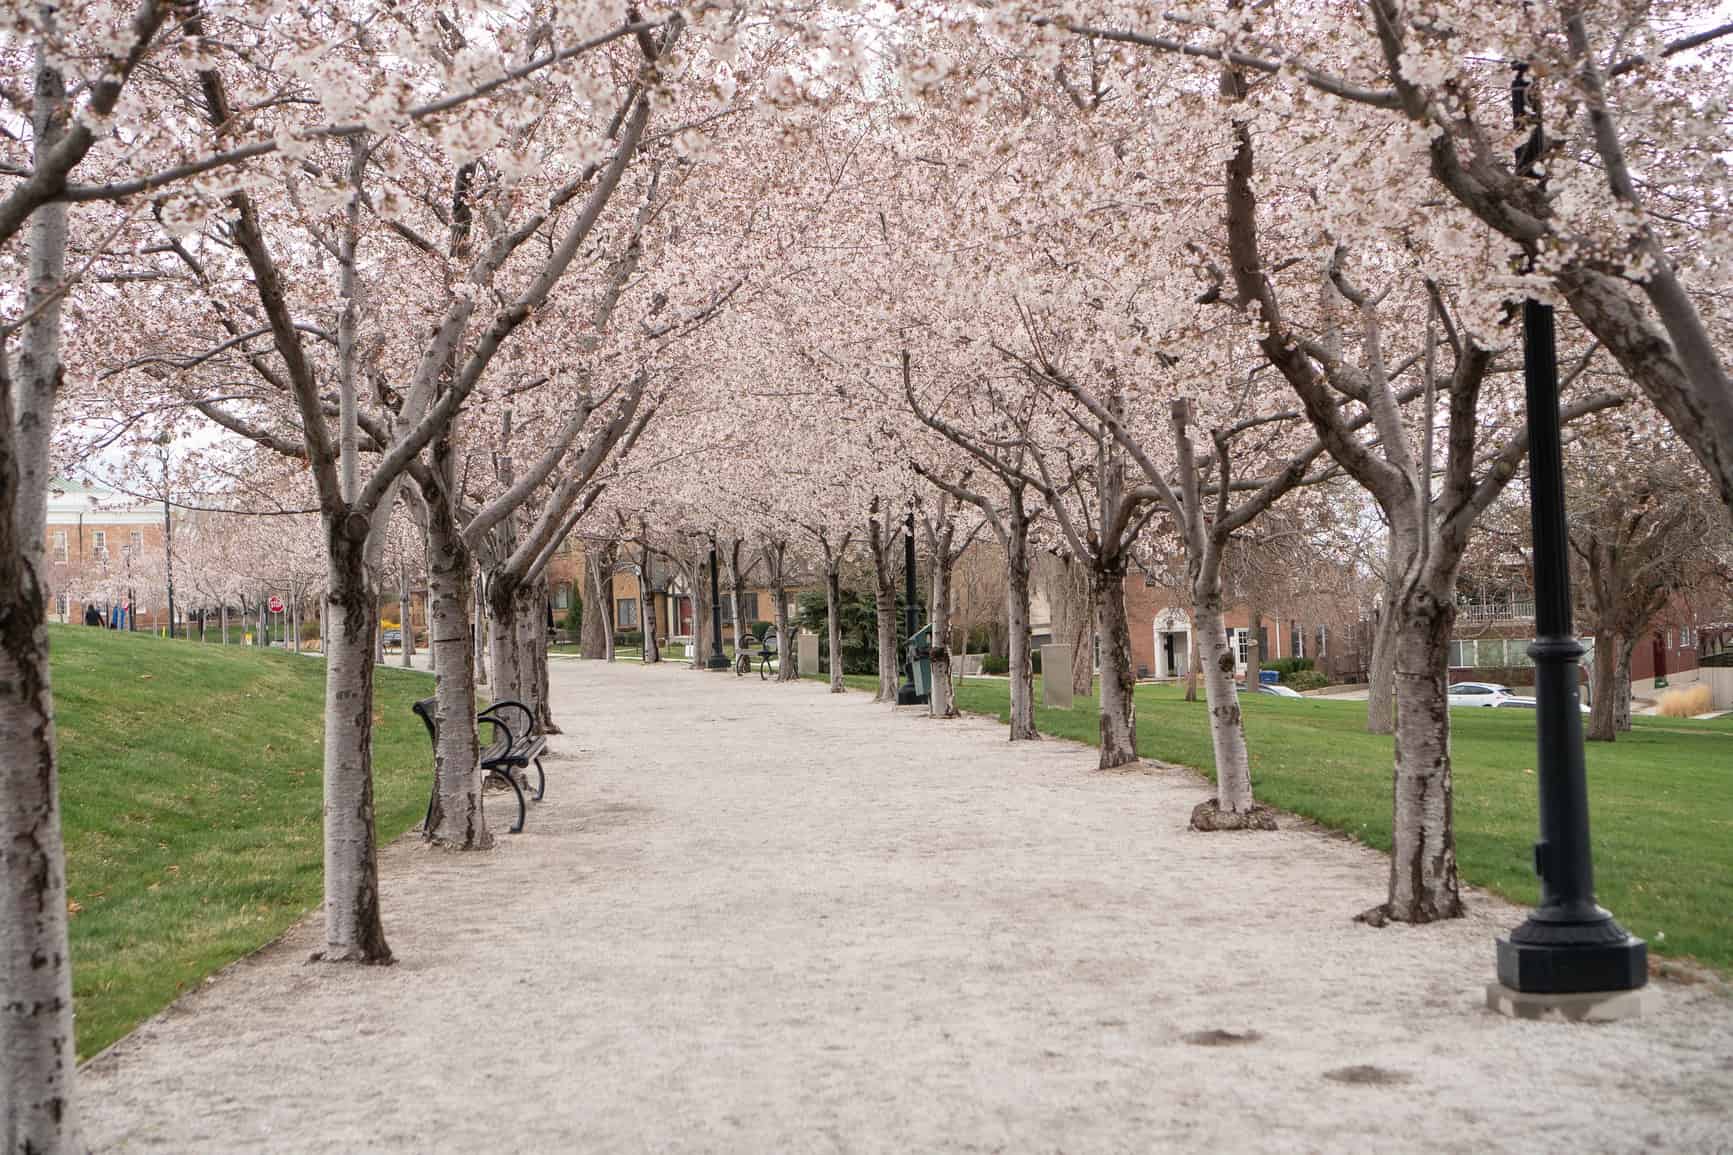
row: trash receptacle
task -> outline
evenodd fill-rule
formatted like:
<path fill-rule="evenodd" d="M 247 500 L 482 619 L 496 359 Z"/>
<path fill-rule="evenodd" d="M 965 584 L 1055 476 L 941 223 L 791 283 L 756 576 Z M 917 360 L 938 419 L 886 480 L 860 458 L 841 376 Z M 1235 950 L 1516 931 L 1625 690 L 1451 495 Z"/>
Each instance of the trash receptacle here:
<path fill-rule="evenodd" d="M 1273 685 L 1278 683 L 1280 679 L 1279 671 L 1273 670 L 1259 670 L 1258 675 L 1258 683 L 1266 685 Z"/>
<path fill-rule="evenodd" d="M 930 624 L 913 633 L 907 644 L 907 659 L 911 673 L 911 680 L 917 701 L 923 703 L 929 701 L 931 684 L 931 656 L 930 641 L 932 628 Z"/>

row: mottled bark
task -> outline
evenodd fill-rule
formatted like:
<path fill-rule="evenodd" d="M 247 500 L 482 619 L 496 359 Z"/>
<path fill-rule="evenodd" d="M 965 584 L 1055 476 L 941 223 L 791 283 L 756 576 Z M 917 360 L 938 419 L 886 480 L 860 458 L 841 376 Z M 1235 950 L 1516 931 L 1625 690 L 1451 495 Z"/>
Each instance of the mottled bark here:
<path fill-rule="evenodd" d="M 895 702 L 897 698 L 899 665 L 896 650 L 896 568 L 892 555 L 895 549 L 896 534 L 879 521 L 875 499 L 873 517 L 869 522 L 869 543 L 874 563 L 874 590 L 877 643 L 878 686 L 874 701 Z"/>
<path fill-rule="evenodd" d="M 545 570 L 539 572 L 534 580 L 535 613 L 525 624 L 526 644 L 524 653 L 533 678 L 533 707 L 537 712 L 537 721 L 542 734 L 562 733 L 551 714 L 549 686 L 548 650 L 552 639 L 549 624 L 551 617 L 551 589 Z"/>
<path fill-rule="evenodd" d="M 1632 728 L 1632 689 L 1631 666 L 1636 640 L 1633 636 L 1619 635 L 1616 650 L 1616 672 L 1614 688 L 1614 725 L 1617 732 L 1630 732 Z"/>
<path fill-rule="evenodd" d="M 1023 504 L 1021 488 L 1010 490 L 1010 507 L 1004 523 L 1006 529 L 1008 638 L 1010 689 L 1010 741 L 1035 740 L 1039 738 L 1034 719 L 1034 700 L 1030 629 L 1031 578 L 1028 536 L 1028 516 Z"/>
<path fill-rule="evenodd" d="M 66 206 L 43 205 L 31 215 L 27 237 L 25 309 L 36 314 L 23 330 L 16 376 L 0 371 L 0 572 L 0 858 L 7 893 L 0 909 L 0 951 L 5 955 L 6 981 L 0 999 L 0 1091 L 4 1150 L 54 1155 L 79 1149 L 75 1110 L 76 1071 L 64 856 L 43 573 L 51 430 L 61 381 L 59 289 L 67 244 Z M 38 158 L 66 132 L 68 107 L 62 74 L 39 49 L 36 60 L 33 123 Z"/>
<path fill-rule="evenodd" d="M 400 647 L 400 665 L 404 668 L 413 668 L 413 618 L 410 588 L 406 571 L 400 569 L 399 591 Z"/>
<path fill-rule="evenodd" d="M 1373 632 L 1373 649 L 1368 670 L 1368 698 L 1366 730 L 1374 734 L 1393 734 L 1395 724 L 1396 692 L 1394 671 L 1396 650 L 1394 636 L 1397 620 L 1395 612 L 1386 599 L 1383 604 Z"/>
<path fill-rule="evenodd" d="M 607 587 L 611 584 L 605 574 L 600 551 L 593 549 L 586 549 L 583 562 L 586 581 L 585 595 L 589 604 L 585 607 L 581 624 L 581 655 L 587 660 L 602 660 L 610 657 L 607 636 L 610 622 L 611 606 Z"/>
<path fill-rule="evenodd" d="M 487 600 L 488 653 L 491 667 L 491 697 L 496 700 L 515 700 L 523 703 L 540 721 L 539 692 L 533 654 L 535 635 L 544 632 L 535 616 L 537 608 L 533 587 L 517 585 L 496 576 L 490 584 Z"/>
<path fill-rule="evenodd" d="M 766 545 L 765 559 L 769 574 L 771 596 L 775 603 L 773 616 L 778 644 L 778 665 L 777 682 L 793 681 L 797 676 L 793 650 L 793 635 L 787 613 L 787 541 L 775 540 Z"/>
<path fill-rule="evenodd" d="M 1099 716 L 1100 742 L 1099 768 L 1106 769 L 1137 762 L 1134 689 L 1135 678 L 1132 666 L 1130 633 L 1124 598 L 1125 562 L 1110 559 L 1093 565 L 1092 573 L 1097 619 L 1102 652 Z"/>
<path fill-rule="evenodd" d="M 1193 619 L 1190 623 L 1190 629 L 1188 633 L 1188 668 L 1184 700 L 1190 702 L 1197 702 L 1201 660 L 1201 650 L 1198 640 L 1198 623 Z"/>
<path fill-rule="evenodd" d="M 326 598 L 332 631 L 327 646 L 324 761 L 324 876 L 326 946 L 315 958 L 378 964 L 393 961 L 381 923 L 376 853 L 372 760 L 372 721 L 374 662 L 377 628 L 377 595 L 369 583 L 365 558 L 365 534 L 356 535 L 354 517 L 327 518 L 328 581 Z"/>
<path fill-rule="evenodd" d="M 929 713 L 931 717 L 945 719 L 957 717 L 949 647 L 951 590 L 955 559 L 951 549 L 951 529 L 940 534 L 931 561 L 931 605 Z"/>
<path fill-rule="evenodd" d="M 655 592 L 651 576 L 651 554 L 648 544 L 647 529 L 643 535 L 645 544 L 641 545 L 639 564 L 640 622 L 643 637 L 642 654 L 642 663 L 646 665 L 657 663 L 661 660 Z"/>
<path fill-rule="evenodd" d="M 1398 604 L 1399 626 L 1394 647 L 1397 708 L 1394 768 L 1393 844 L 1388 901 L 1364 916 L 1373 922 L 1392 920 L 1414 924 L 1459 917 L 1463 912 L 1454 848 L 1452 783 L 1447 683 L 1448 645 L 1456 614 L 1452 600 L 1418 588 Z"/>
<path fill-rule="evenodd" d="M 436 715 L 438 726 L 431 808 L 422 834 L 426 841 L 458 850 L 484 849 L 494 841 L 485 821 L 478 735 L 475 721 L 476 697 L 469 614 L 473 560 L 442 491 L 432 488 L 423 491 L 427 507 L 429 648 L 436 668 Z"/>
<path fill-rule="evenodd" d="M 1234 814 L 1248 814 L 1254 805 L 1241 709 L 1233 677 L 1236 655 L 1227 633 L 1220 600 L 1202 602 L 1195 606 L 1193 619 L 1200 641 L 1206 700 L 1211 720 L 1211 738 L 1217 777 L 1217 810 Z"/>
<path fill-rule="evenodd" d="M 1594 639 L 1593 651 L 1591 712 L 1585 736 L 1588 741 L 1614 741 L 1616 736 L 1618 663 L 1617 658 L 1617 638 L 1608 630 L 1598 630 Z"/>
<path fill-rule="evenodd" d="M 728 582 L 731 593 L 731 611 L 733 644 L 737 655 L 745 647 L 747 635 L 747 624 L 744 614 L 744 598 L 746 590 L 746 569 L 742 564 L 743 539 L 737 538 L 731 542 L 727 555 L 727 570 Z"/>

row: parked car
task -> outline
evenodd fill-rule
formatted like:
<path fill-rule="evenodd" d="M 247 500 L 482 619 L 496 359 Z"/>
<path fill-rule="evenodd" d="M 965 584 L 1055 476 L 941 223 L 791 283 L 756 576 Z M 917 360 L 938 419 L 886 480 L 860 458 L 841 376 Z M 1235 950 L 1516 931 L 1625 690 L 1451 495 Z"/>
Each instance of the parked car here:
<path fill-rule="evenodd" d="M 1460 682 L 1448 686 L 1448 701 L 1451 706 L 1471 706 L 1501 708 L 1536 709 L 1537 701 L 1534 697 L 1514 694 L 1505 686 L 1493 683 L 1471 682 Z M 1586 714 L 1591 711 L 1587 705 L 1579 704 L 1580 711 Z"/>
<path fill-rule="evenodd" d="M 1286 698 L 1299 699 L 1305 697 L 1290 687 L 1278 684 L 1260 684 L 1255 687 L 1256 693 Z"/>
<path fill-rule="evenodd" d="M 402 643 L 402 632 L 400 628 L 391 628 L 383 631 L 383 645 L 388 648 L 400 647 Z"/>
<path fill-rule="evenodd" d="M 1450 706 L 1485 707 L 1497 707 L 1507 704 L 1514 704 L 1517 698 L 1508 687 L 1500 684 L 1479 682 L 1461 682 L 1451 684 L 1448 688 L 1448 702 Z M 1535 703 L 1532 698 L 1525 700 L 1530 707 Z"/>

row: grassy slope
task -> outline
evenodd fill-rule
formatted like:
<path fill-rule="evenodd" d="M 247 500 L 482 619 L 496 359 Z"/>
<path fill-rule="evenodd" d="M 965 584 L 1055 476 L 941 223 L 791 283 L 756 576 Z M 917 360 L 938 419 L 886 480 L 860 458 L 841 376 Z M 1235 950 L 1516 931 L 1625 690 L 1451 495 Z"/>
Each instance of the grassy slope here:
<path fill-rule="evenodd" d="M 321 900 L 321 773 L 323 661 L 295 655 L 64 626 L 51 633 L 68 866 L 78 1048 L 81 1058 L 103 1048 L 217 968 L 271 940 Z M 426 731 L 408 706 L 433 688 L 426 674 L 383 668 L 377 674 L 375 765 L 379 835 L 385 841 L 412 827 L 424 811 L 432 768 Z"/>
<path fill-rule="evenodd" d="M 1733 972 L 1733 743 L 1724 719 L 1709 723 L 1639 718 L 1634 732 L 1611 744 L 1586 744 L 1599 897 L 1626 926 L 1662 953 L 1691 956 Z M 1391 826 L 1391 741 L 1364 732 L 1364 702 L 1292 701 L 1251 694 L 1243 700 L 1255 791 L 1259 798 L 1388 851 Z M 1538 899 L 1531 858 L 1537 820 L 1533 714 L 1521 711 L 1459 710 L 1452 714 L 1458 860 L 1464 878 L 1527 905 Z M 1211 771 L 1214 765 L 1203 704 L 1185 702 L 1177 687 L 1142 686 L 1137 689 L 1139 749 L 1149 756 Z M 1095 744 L 1098 728 L 1095 702 L 1085 698 L 1070 710 L 1037 709 L 1037 725 L 1043 732 Z M 959 708 L 1008 719 L 1008 682 L 976 679 L 960 685 Z M 850 677 L 849 684 L 871 692 L 873 677 Z"/>

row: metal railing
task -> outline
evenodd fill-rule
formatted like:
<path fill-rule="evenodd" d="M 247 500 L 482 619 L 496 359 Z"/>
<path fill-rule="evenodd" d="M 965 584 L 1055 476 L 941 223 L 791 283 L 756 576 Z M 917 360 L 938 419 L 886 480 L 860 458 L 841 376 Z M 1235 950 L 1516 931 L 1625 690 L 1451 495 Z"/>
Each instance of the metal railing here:
<path fill-rule="evenodd" d="M 1458 620 L 1490 621 L 1495 620 L 1532 620 L 1535 615 L 1533 598 L 1516 598 L 1494 599 L 1484 601 L 1460 601 L 1457 605 Z"/>

